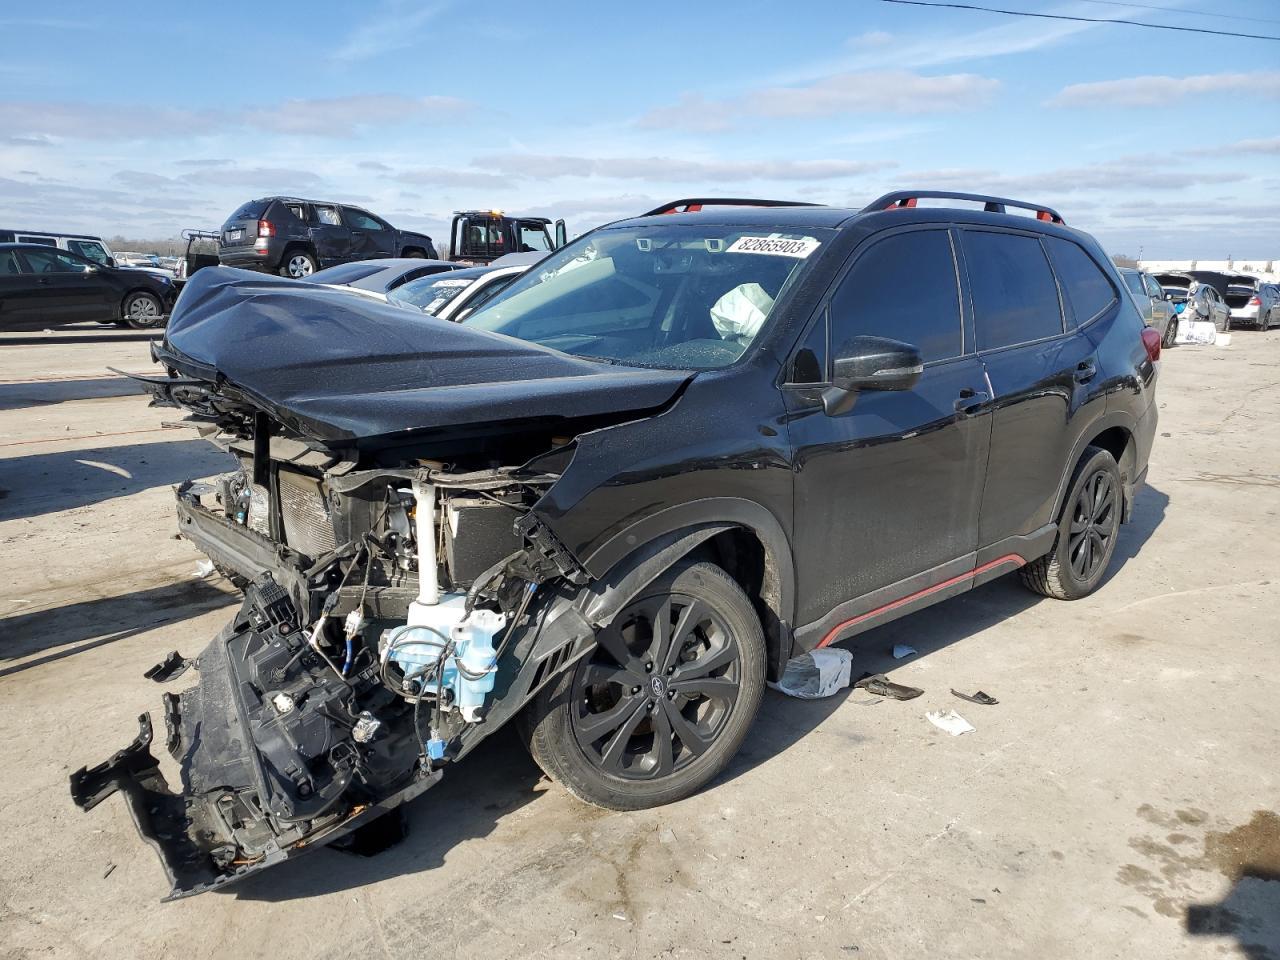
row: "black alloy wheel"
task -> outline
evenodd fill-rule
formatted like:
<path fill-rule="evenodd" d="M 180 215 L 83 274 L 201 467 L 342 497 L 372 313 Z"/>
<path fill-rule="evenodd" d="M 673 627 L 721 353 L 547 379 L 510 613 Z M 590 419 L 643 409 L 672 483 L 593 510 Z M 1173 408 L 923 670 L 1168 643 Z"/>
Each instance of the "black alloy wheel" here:
<path fill-rule="evenodd" d="M 1027 563 L 1020 571 L 1022 583 L 1034 592 L 1057 599 L 1074 600 L 1088 596 L 1099 586 L 1114 554 L 1124 507 L 1123 481 L 1116 461 L 1109 451 L 1090 445 L 1085 450 L 1074 472 L 1059 520 L 1057 538 L 1050 552 Z"/>
<path fill-rule="evenodd" d="M 607 774 L 629 779 L 650 779 L 668 776 L 707 751 L 726 724 L 737 702 L 741 676 L 741 650 L 720 615 L 697 597 L 681 594 L 648 597 L 632 604 L 611 625 L 598 634 L 595 655 L 574 673 L 572 726 L 579 745 L 594 764 Z"/>
<path fill-rule="evenodd" d="M 596 648 L 538 693 L 520 717 L 531 754 L 544 771 L 581 800 L 611 809 L 634 810 L 670 803 L 692 794 L 724 769 L 746 736 L 763 696 L 766 645 L 759 616 L 739 585 L 722 568 L 708 562 L 685 562 L 676 565 L 640 592 L 596 636 Z"/>
<path fill-rule="evenodd" d="M 1090 580 L 1109 559 L 1114 547 L 1114 539 L 1118 530 L 1119 514 L 1117 491 L 1110 472 L 1100 468 L 1088 478 L 1077 496 L 1068 533 L 1068 553 L 1072 573 L 1082 582 Z"/>

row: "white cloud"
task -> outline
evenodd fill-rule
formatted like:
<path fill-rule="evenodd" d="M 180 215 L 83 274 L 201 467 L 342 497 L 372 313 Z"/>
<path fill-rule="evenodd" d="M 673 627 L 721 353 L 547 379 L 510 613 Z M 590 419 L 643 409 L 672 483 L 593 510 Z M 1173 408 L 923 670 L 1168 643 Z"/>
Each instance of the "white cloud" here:
<path fill-rule="evenodd" d="M 379 94 L 290 100 L 276 106 L 246 111 L 241 118 L 246 125 L 276 133 L 330 136 L 348 136 L 360 127 L 375 127 L 452 115 L 464 107 L 464 102 L 453 97 L 433 96 L 413 97 L 389 94 Z"/>
<path fill-rule="evenodd" d="M 894 39 L 893 35 L 883 30 L 871 30 L 849 39 L 846 43 L 851 47 L 857 48 L 866 47 L 881 47 L 892 43 Z"/>
<path fill-rule="evenodd" d="M 660 182 L 736 182 L 762 180 L 785 181 L 807 181 L 846 178 L 886 169 L 892 164 L 870 161 L 826 160 L 781 160 L 747 161 L 693 160 L 657 156 L 647 157 L 592 157 L 523 153 L 507 153 L 482 156 L 473 161 L 473 166 L 491 169 L 508 176 L 538 179 L 551 179 L 563 177 L 582 177 Z"/>
<path fill-rule="evenodd" d="M 688 128 L 702 131 L 727 129 L 736 120 L 761 117 L 790 118 L 882 113 L 907 114 L 941 113 L 974 108 L 987 101 L 1001 85 L 997 80 L 972 74 L 927 76 L 904 70 L 838 73 L 805 84 L 759 88 L 722 100 L 710 100 L 699 94 L 685 94 L 676 105 L 654 108 L 638 119 L 638 125 L 645 128 Z"/>
<path fill-rule="evenodd" d="M 282 134 L 346 137 L 363 127 L 383 127 L 452 116 L 467 106 L 464 101 L 451 97 L 390 94 L 367 94 L 325 98 L 295 99 L 273 105 L 239 111 L 183 109 L 144 105 L 38 101 L 0 101 L 0 128 L 10 132 L 8 140 L 39 141 L 53 137 L 88 140 L 171 139 L 176 136 L 209 134 L 247 127 Z"/>
<path fill-rule="evenodd" d="M 425 4 L 411 0 L 390 0 L 379 5 L 365 22 L 356 27 L 332 56 L 336 60 L 349 63 L 371 59 L 412 46 L 419 41 L 422 28 L 445 8 L 446 4 L 440 3 Z"/>
<path fill-rule="evenodd" d="M 509 177 L 481 171 L 460 170 L 455 168 L 427 167 L 402 171 L 393 178 L 401 183 L 456 187 L 479 187 L 506 186 L 511 181 Z"/>
<path fill-rule="evenodd" d="M 1060 107 L 1079 107 L 1118 106 L 1127 107 L 1162 106 L 1187 97 L 1209 94 L 1235 94 L 1273 99 L 1280 98 L 1280 71 L 1256 71 L 1243 73 L 1206 74 L 1180 77 L 1164 76 L 1143 76 L 1114 80 L 1069 85 L 1048 101 L 1048 105 Z"/>
<path fill-rule="evenodd" d="M 1214 156 L 1271 155 L 1280 153 L 1280 136 L 1267 138 L 1247 139 L 1213 147 L 1198 148 L 1185 151 L 1188 155 Z"/>

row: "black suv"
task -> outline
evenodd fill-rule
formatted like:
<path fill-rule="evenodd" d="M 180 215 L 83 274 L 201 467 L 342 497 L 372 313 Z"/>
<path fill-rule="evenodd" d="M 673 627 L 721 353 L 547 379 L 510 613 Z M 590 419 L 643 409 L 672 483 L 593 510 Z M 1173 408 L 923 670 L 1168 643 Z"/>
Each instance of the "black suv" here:
<path fill-rule="evenodd" d="M 222 226 L 218 260 L 223 265 L 263 270 L 298 279 L 306 278 L 318 269 L 352 261 L 393 257 L 436 258 L 436 251 L 430 236 L 396 229 L 379 217 L 361 208 L 336 203 L 284 197 L 274 197 L 250 201 L 235 211 Z"/>
<path fill-rule="evenodd" d="M 243 469 L 178 491 L 179 530 L 246 588 L 242 609 L 199 659 L 200 683 L 165 702 L 168 749 L 182 762 L 183 791 L 170 794 L 149 749 L 150 719 L 132 746 L 72 778 L 73 797 L 85 809 L 122 787 L 144 834 L 161 850 L 177 895 L 208 890 L 340 837 L 427 788 L 488 735 L 515 717 L 539 765 L 580 798 L 619 810 L 684 798 L 720 772 L 746 737 L 767 680 L 795 654 L 833 643 L 1016 570 L 1032 591 L 1066 600 L 1086 596 L 1101 583 L 1145 472 L 1157 420 L 1153 393 L 1160 347 L 1101 247 L 1049 209 L 996 198 L 920 192 L 885 195 L 862 211 L 741 201 L 611 223 L 555 252 L 458 325 L 322 288 L 301 290 L 281 280 L 278 296 L 216 269 L 193 277 L 155 357 L 166 369 L 150 383 L 155 394 L 214 426 Z M 163 681 L 187 665 L 177 652 L 150 674 Z"/>
<path fill-rule="evenodd" d="M 59 324 L 93 321 L 145 329 L 161 326 L 177 298 L 177 286 L 172 278 L 146 271 L 110 266 L 73 252 L 42 244 L 0 243 L 0 330 L 33 330 Z"/>

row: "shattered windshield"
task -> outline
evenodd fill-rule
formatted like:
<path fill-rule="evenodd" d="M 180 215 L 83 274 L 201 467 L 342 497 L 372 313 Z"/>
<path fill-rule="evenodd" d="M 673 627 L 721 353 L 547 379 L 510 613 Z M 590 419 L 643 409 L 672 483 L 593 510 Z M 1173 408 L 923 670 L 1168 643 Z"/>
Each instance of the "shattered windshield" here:
<path fill-rule="evenodd" d="M 527 340 L 575 355 L 630 365 L 680 369 L 713 369 L 735 363 L 762 331 L 782 293 L 802 275 L 832 231 L 813 228 L 778 232 L 757 227 L 665 224 L 599 230 L 552 255 L 514 282 L 506 292 L 462 322 L 467 325 Z"/>

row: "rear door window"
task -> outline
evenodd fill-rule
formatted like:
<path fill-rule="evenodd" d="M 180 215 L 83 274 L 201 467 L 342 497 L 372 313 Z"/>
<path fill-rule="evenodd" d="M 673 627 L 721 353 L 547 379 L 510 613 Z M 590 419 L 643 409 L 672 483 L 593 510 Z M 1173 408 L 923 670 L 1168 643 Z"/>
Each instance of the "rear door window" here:
<path fill-rule="evenodd" d="M 313 207 L 315 214 L 315 223 L 328 226 L 341 226 L 341 220 L 336 206 L 318 205 L 318 204 Z"/>
<path fill-rule="evenodd" d="M 1061 283 L 1067 300 L 1074 313 L 1075 321 L 1078 325 L 1084 325 L 1098 316 L 1116 301 L 1116 292 L 1110 280 L 1098 265 L 1081 246 L 1071 241 L 1053 237 L 1046 237 L 1045 242 L 1050 252 L 1054 268 Z M 1129 275 L 1135 280 L 1140 280 L 1140 275 Z M 1142 290 L 1137 288 L 1136 293 L 1142 296 Z"/>
<path fill-rule="evenodd" d="M 960 356 L 963 352 L 963 335 L 954 257 L 949 232 L 945 229 L 930 229 L 895 234 L 876 242 L 856 260 L 851 270 L 840 282 L 830 302 L 831 343 L 836 350 L 851 337 L 862 335 L 893 339 L 916 346 L 926 362 Z"/>
<path fill-rule="evenodd" d="M 978 350 L 990 350 L 1061 335 L 1064 329 L 1057 284 L 1038 238 L 1019 234 L 966 230 L 962 235 L 973 301 Z"/>

